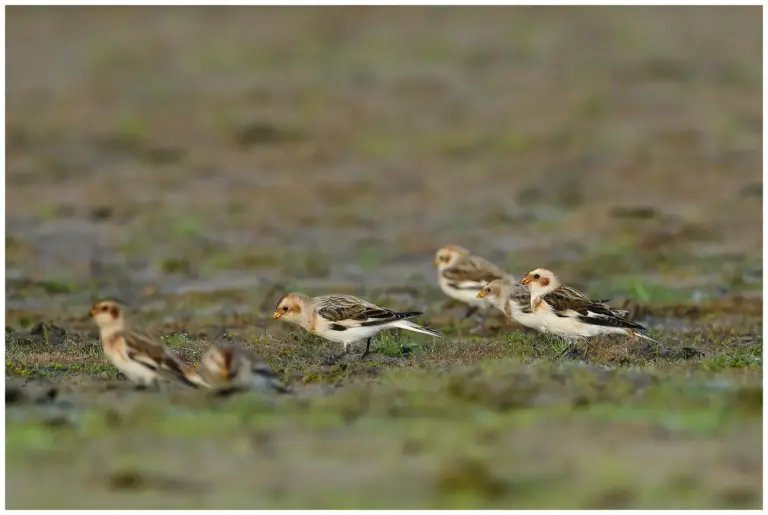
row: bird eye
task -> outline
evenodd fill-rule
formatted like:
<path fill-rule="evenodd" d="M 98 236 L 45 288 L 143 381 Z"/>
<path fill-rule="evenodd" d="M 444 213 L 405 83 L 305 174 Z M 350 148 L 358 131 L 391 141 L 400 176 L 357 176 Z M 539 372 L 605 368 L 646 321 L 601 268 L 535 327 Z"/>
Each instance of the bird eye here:
<path fill-rule="evenodd" d="M 540 278 L 540 274 L 536 274 L 532 277 L 534 277 L 534 279 L 538 279 Z"/>
<path fill-rule="evenodd" d="M 106 306 L 102 306 L 101 309 L 101 311 L 106 312 L 108 309 L 108 307 Z"/>
<path fill-rule="evenodd" d="M 286 306 L 285 306 L 282 308 L 283 312 L 287 312 L 288 311 L 288 307 Z"/>

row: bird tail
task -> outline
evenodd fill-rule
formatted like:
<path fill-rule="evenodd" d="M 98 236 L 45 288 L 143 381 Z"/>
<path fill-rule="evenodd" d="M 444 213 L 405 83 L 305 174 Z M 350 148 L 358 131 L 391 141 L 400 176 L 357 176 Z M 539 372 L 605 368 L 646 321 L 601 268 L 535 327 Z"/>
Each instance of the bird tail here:
<path fill-rule="evenodd" d="M 657 344 L 658 345 L 663 345 L 660 341 L 653 338 L 647 334 L 644 333 L 636 330 L 631 330 L 631 331 L 633 335 L 647 340 Z"/>
<path fill-rule="evenodd" d="M 206 388 L 210 388 L 210 384 L 209 386 L 198 373 L 195 369 L 188 365 L 184 364 L 182 368 L 182 374 L 175 375 L 174 379 L 181 383 L 194 388 L 202 387 Z"/>
<path fill-rule="evenodd" d="M 408 330 L 429 335 L 438 337 L 442 337 L 442 333 L 438 331 L 420 326 L 414 323 L 407 320 L 399 320 L 391 324 L 391 327 L 397 327 Z"/>
<path fill-rule="evenodd" d="M 289 394 L 293 393 L 293 391 L 280 381 L 273 381 L 271 384 L 271 388 L 275 391 L 280 394 Z"/>

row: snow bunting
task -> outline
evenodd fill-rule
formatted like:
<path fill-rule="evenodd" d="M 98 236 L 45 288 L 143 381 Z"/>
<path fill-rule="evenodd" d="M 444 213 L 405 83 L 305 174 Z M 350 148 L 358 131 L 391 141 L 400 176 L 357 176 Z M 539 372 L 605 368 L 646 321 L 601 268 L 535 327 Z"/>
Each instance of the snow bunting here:
<path fill-rule="evenodd" d="M 627 320 L 619 310 L 613 310 L 600 302 L 592 301 L 580 292 L 562 284 L 555 274 L 543 268 L 538 268 L 527 273 L 519 283 L 529 287 L 531 298 L 531 308 L 549 332 L 571 339 L 583 339 L 604 334 L 622 334 L 643 338 L 658 344 L 659 342 L 647 335 L 647 328 L 637 323 Z"/>
<path fill-rule="evenodd" d="M 199 367 L 201 377 L 210 388 L 223 391 L 246 390 L 272 390 L 282 393 L 287 393 L 287 389 L 279 380 L 278 376 L 270 368 L 267 364 L 243 347 L 231 345 L 214 345 L 204 354 Z"/>
<path fill-rule="evenodd" d="M 547 332 L 546 328 L 543 324 L 541 318 L 535 315 L 531 306 L 529 291 L 524 287 L 509 279 L 496 279 L 484 286 L 477 295 L 478 298 L 485 299 L 510 319 L 516 321 L 522 325 L 539 331 L 544 333 Z"/>
<path fill-rule="evenodd" d="M 434 263 L 438 269 L 438 283 L 445 294 L 470 306 L 464 318 L 472 316 L 478 309 L 487 307 L 487 303 L 478 294 L 487 284 L 496 279 L 508 279 L 515 281 L 514 277 L 484 258 L 472 255 L 467 249 L 454 245 L 448 245 L 438 250 L 435 256 Z"/>
<path fill-rule="evenodd" d="M 360 359 L 368 355 L 372 336 L 386 329 L 399 328 L 435 336 L 442 337 L 440 332 L 417 325 L 405 319 L 423 314 L 420 312 L 397 312 L 383 308 L 351 295 L 327 295 L 312 298 L 304 294 L 292 292 L 287 294 L 278 302 L 273 315 L 274 319 L 282 318 L 326 339 L 344 344 L 344 352 L 333 359 L 337 359 L 347 353 L 349 344 L 367 339 L 366 349 Z"/>
<path fill-rule="evenodd" d="M 173 354 L 167 346 L 143 332 L 132 327 L 127 315 L 125 306 L 114 300 L 101 300 L 92 305 L 88 315 L 94 319 L 100 331 L 100 339 L 106 356 L 128 379 L 141 387 L 157 384 L 158 380 L 174 380 L 195 388 L 202 383 L 198 374 Z"/>

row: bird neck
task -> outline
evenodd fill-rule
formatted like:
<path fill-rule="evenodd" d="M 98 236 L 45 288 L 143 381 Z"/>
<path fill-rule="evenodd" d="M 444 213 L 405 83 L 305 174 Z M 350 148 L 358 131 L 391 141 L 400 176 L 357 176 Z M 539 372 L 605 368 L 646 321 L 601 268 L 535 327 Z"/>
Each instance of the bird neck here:
<path fill-rule="evenodd" d="M 121 317 L 101 326 L 100 330 L 100 334 L 103 341 L 109 340 L 114 337 L 117 333 L 125 331 L 126 327 L 125 321 Z"/>
<path fill-rule="evenodd" d="M 554 291 L 560 287 L 560 281 L 556 278 L 552 278 L 547 286 L 542 286 L 538 283 L 534 284 L 530 291 L 531 295 L 531 299 L 532 307 L 536 307 L 539 303 L 543 297 Z"/>

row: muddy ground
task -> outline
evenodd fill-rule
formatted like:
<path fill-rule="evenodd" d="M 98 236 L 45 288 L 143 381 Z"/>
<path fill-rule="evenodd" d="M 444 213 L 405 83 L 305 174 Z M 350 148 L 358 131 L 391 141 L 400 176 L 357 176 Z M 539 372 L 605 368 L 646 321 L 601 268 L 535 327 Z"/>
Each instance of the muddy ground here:
<path fill-rule="evenodd" d="M 8 7 L 7 12 L 6 185 L 6 506 L 16 508 L 754 508 L 762 507 L 761 8 L 206 8 Z M 588 353 L 562 353 L 561 345 L 487 316 L 480 330 L 439 292 L 431 262 L 437 247 L 459 243 L 519 274 L 539 265 L 553 269 L 572 285 L 626 307 L 664 343 L 662 349 L 618 338 L 593 341 Z M 193 365 L 212 342 L 235 341 L 249 345 L 286 379 L 297 394 L 273 398 L 250 394 L 225 399 L 168 386 L 159 392 L 136 392 L 105 361 L 86 312 L 94 298 L 116 295 L 135 307 L 137 319 Z M 287 290 L 354 293 L 395 308 L 423 310 L 420 321 L 445 332 L 445 340 L 395 333 L 382 337 L 366 362 L 353 355 L 333 367 L 322 363 L 335 348 L 269 317 L 275 302 Z"/>

